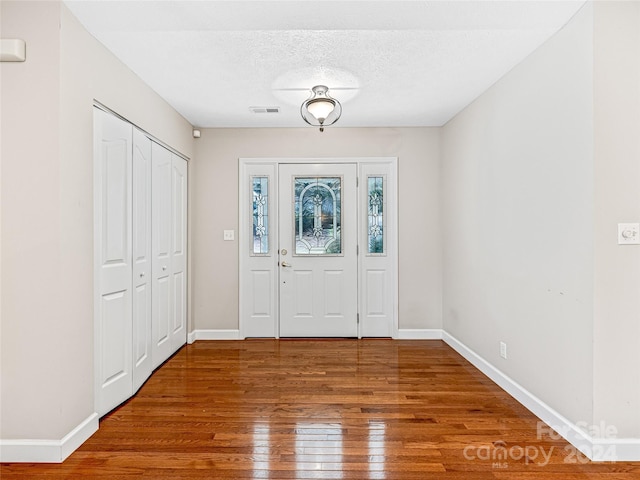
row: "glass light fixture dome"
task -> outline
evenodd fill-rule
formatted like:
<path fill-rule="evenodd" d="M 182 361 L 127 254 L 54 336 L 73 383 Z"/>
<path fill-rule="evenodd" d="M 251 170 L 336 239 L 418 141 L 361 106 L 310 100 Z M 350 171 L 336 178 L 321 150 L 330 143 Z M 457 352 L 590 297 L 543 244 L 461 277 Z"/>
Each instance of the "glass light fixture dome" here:
<path fill-rule="evenodd" d="M 312 88 L 312 96 L 305 101 L 301 106 L 301 113 L 302 117 L 308 124 L 320 127 L 320 132 L 324 131 L 324 127 L 334 124 L 340 118 L 342 111 L 340 102 L 333 98 L 328 93 L 328 87 L 321 85 L 317 85 Z"/>

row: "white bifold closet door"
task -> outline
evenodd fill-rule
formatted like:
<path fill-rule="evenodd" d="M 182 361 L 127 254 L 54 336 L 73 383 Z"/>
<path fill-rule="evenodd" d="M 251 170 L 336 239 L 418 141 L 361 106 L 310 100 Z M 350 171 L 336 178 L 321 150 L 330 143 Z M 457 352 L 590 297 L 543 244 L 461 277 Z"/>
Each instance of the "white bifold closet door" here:
<path fill-rule="evenodd" d="M 187 331 L 186 304 L 187 278 L 186 274 L 187 264 L 187 161 L 172 153 L 172 174 L 171 249 L 172 300 L 173 306 L 171 330 L 170 336 L 173 353 L 186 343 Z"/>
<path fill-rule="evenodd" d="M 171 207 L 172 203 L 171 190 L 172 152 L 153 142 L 152 149 L 152 186 L 153 197 L 152 208 L 153 249 L 152 249 L 153 305 L 152 309 L 153 329 L 152 353 L 154 368 L 164 362 L 172 354 L 171 333 L 172 315 L 171 274 Z"/>
<path fill-rule="evenodd" d="M 153 184 L 152 220 L 153 230 L 152 265 L 153 288 L 154 292 L 152 312 L 153 324 L 153 337 L 152 354 L 154 367 L 158 366 L 186 342 L 186 238 L 187 180 L 187 161 L 154 142 L 152 146 Z"/>
<path fill-rule="evenodd" d="M 187 162 L 122 119 L 96 108 L 94 113 L 95 143 L 95 255 L 96 262 L 95 295 L 96 340 L 95 344 L 96 384 L 96 410 L 102 416 L 135 393 L 154 370 L 186 342 L 186 329 Z"/>
<path fill-rule="evenodd" d="M 133 391 L 137 391 L 153 371 L 152 354 L 152 293 L 151 260 L 151 200 L 152 186 L 151 182 L 152 142 L 148 137 L 138 130 L 133 129 L 133 187 L 132 191 L 133 203 L 132 244 L 133 272 L 133 289 L 132 293 L 133 303 Z"/>
<path fill-rule="evenodd" d="M 95 352 L 96 409 L 102 415 L 132 395 L 132 257 L 131 253 L 132 199 L 132 126 L 96 108 L 94 115 L 95 133 L 94 143 L 95 169 L 95 231 L 96 237 L 95 254 L 96 264 L 94 306 L 96 311 Z"/>

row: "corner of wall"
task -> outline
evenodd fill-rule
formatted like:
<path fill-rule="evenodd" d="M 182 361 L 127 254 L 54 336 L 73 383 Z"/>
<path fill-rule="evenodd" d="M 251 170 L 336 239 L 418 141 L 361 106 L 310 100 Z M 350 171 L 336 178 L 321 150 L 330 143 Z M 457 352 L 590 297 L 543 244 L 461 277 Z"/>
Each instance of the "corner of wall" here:
<path fill-rule="evenodd" d="M 640 438 L 640 369 L 627 367 L 640 365 L 640 245 L 617 245 L 617 223 L 640 222 L 640 144 L 637 139 L 640 127 L 640 7 L 638 2 L 612 1 L 608 2 L 594 2 L 594 182 L 595 188 L 594 231 L 595 257 L 594 273 L 594 425 L 607 427 L 599 429 L 599 434 L 606 442 L 607 432 L 615 428 L 616 436 Z"/>
<path fill-rule="evenodd" d="M 443 270 L 443 329 L 458 339 L 492 365 L 500 365 L 503 372 L 572 422 L 592 420 L 593 376 L 593 162 L 593 22 L 589 7 L 578 12 L 568 24 L 442 128 Z M 500 358 L 500 341 L 508 345 L 508 359 Z"/>
<path fill-rule="evenodd" d="M 74 428 L 60 440 L 6 440 L 0 439 L 0 463 L 61 463 L 83 443 L 97 431 L 99 426 L 98 415 L 93 413 Z"/>

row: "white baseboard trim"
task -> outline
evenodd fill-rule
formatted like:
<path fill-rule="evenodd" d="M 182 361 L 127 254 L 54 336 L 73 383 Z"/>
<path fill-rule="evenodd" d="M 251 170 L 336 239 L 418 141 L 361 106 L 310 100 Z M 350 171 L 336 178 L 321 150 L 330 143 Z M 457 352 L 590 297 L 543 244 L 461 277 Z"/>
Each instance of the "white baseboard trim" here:
<path fill-rule="evenodd" d="M 188 343 L 191 344 L 198 340 L 238 340 L 242 339 L 239 330 L 229 329 L 209 329 L 205 330 L 194 330 L 188 334 Z"/>
<path fill-rule="evenodd" d="M 586 455 L 593 461 L 607 461 L 630 462 L 636 462 L 640 461 L 640 439 L 620 439 L 616 438 L 608 439 L 598 439 L 592 439 L 590 455 Z"/>
<path fill-rule="evenodd" d="M 404 340 L 443 340 L 443 329 L 399 329 L 397 339 Z"/>
<path fill-rule="evenodd" d="M 60 440 L 26 439 L 6 440 L 0 439 L 0 462 L 4 463 L 8 462 L 49 463 L 61 463 L 94 433 L 98 430 L 99 424 L 99 417 L 97 413 L 93 413 Z"/>
<path fill-rule="evenodd" d="M 547 425 L 592 461 L 640 461 L 640 439 L 621 439 L 615 438 L 607 439 L 593 438 L 576 424 L 559 413 L 523 387 L 447 332 L 443 331 L 443 340 L 456 351 L 520 403 L 528 409 Z"/>

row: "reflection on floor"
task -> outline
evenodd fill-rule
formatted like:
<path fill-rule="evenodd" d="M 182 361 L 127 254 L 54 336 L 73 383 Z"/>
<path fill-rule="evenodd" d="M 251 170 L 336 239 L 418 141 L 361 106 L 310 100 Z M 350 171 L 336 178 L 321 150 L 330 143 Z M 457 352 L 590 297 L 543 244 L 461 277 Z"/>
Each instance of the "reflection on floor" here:
<path fill-rule="evenodd" d="M 198 342 L 182 349 L 151 377 L 136 396 L 102 419 L 98 432 L 61 465 L 4 464 L 0 471 L 1 480 L 26 479 L 224 479 L 492 479 L 571 480 L 592 478 L 624 480 L 640 479 L 640 463 L 592 464 L 567 444 L 549 434 L 540 435 L 536 418 L 441 341 L 333 340 L 263 340 Z"/>

